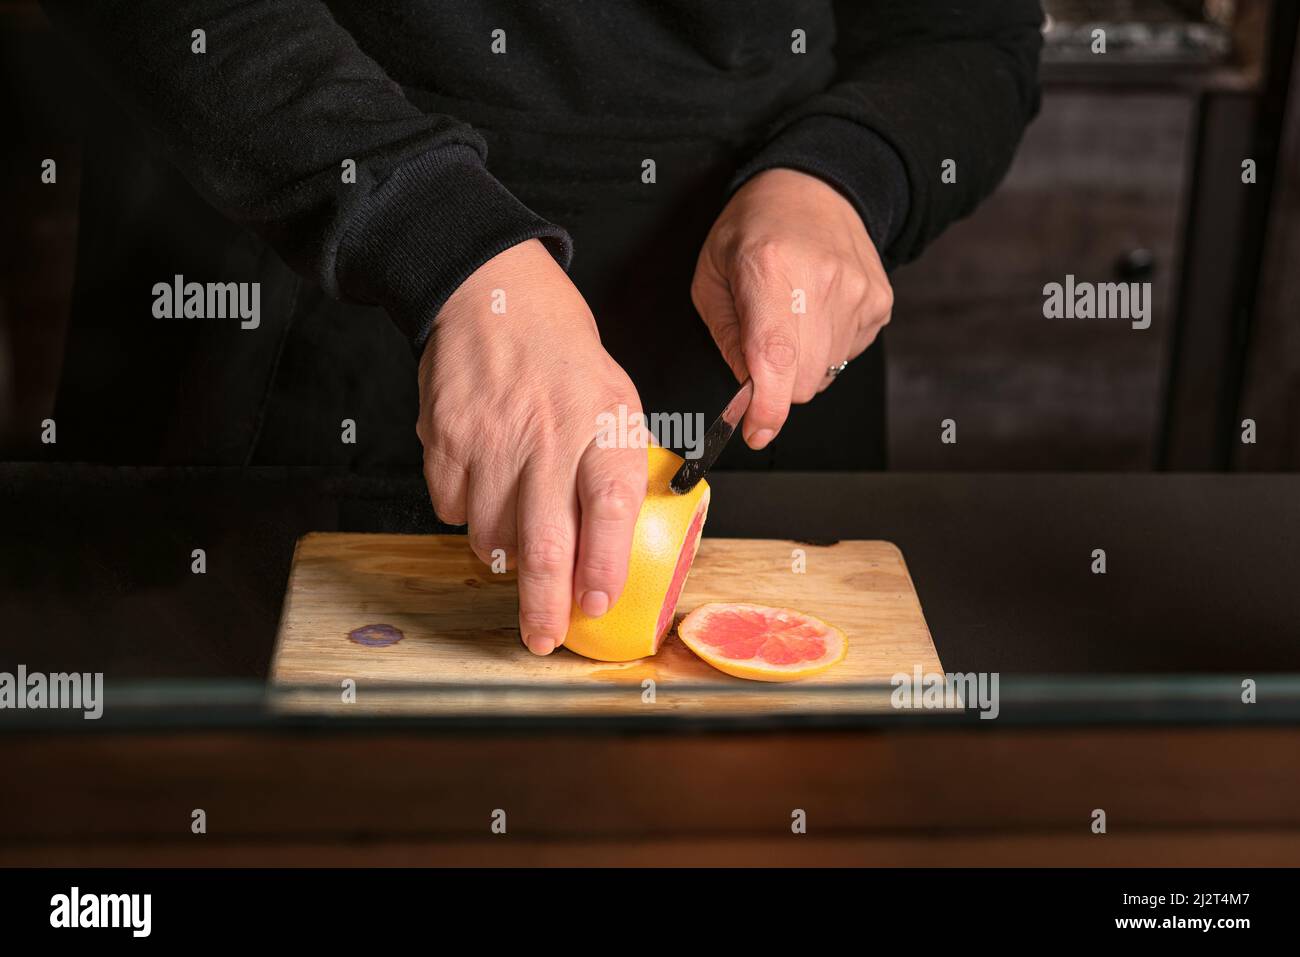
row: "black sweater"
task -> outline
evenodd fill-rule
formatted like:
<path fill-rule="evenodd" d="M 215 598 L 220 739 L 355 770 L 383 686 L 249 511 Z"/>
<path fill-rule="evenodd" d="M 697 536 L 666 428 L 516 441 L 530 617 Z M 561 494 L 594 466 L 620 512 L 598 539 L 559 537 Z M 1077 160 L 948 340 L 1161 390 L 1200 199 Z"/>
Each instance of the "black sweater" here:
<path fill-rule="evenodd" d="M 642 168 L 604 168 L 599 157 L 566 155 L 594 135 L 655 141 L 733 131 L 750 145 L 751 160 L 738 170 L 731 189 L 762 169 L 780 166 L 816 173 L 852 199 L 889 264 L 910 260 L 951 221 L 969 212 L 1004 174 L 1024 126 L 1036 112 L 1040 11 L 1035 0 L 794 0 L 745 3 L 738 0 L 570 0 L 427 2 L 392 0 L 46 0 L 50 12 L 196 189 L 224 214 L 262 234 L 292 266 L 341 299 L 382 305 L 414 343 L 422 342 L 437 310 L 459 283 L 491 256 L 527 238 L 540 237 L 566 267 L 574 251 L 564 227 L 536 216 L 491 174 L 483 138 L 457 116 L 485 114 L 554 136 L 536 164 L 574 176 L 641 177 Z M 356 161 L 356 184 L 343 182 L 342 163 Z M 940 180 L 947 159 L 956 161 L 956 183 Z M 205 32 L 206 53 L 193 52 L 195 30 Z M 795 52 L 801 30 L 807 52 Z"/>

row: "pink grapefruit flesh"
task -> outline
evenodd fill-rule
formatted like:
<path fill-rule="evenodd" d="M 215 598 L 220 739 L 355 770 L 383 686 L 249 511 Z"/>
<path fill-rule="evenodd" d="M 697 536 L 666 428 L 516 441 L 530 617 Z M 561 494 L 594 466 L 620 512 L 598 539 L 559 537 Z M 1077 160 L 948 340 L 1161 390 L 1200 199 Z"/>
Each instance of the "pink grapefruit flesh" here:
<path fill-rule="evenodd" d="M 682 548 L 678 556 L 672 579 L 662 605 L 656 626 L 655 650 L 658 650 L 671 625 L 680 595 L 697 552 L 703 525 L 707 510 L 707 501 L 702 501 L 694 515 Z"/>
<path fill-rule="evenodd" d="M 817 618 L 794 610 L 747 603 L 708 603 L 697 608 L 683 619 L 677 631 L 682 641 L 697 655 L 714 667 L 730 675 L 751 680 L 776 681 L 797 680 L 824 672 L 842 660 L 847 652 L 847 640 L 842 632 Z"/>

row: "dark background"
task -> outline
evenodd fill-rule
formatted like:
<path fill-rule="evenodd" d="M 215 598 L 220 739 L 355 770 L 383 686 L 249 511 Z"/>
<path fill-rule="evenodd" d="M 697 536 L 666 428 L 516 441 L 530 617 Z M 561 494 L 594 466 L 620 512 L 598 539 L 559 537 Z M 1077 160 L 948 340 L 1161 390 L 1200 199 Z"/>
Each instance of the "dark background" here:
<path fill-rule="evenodd" d="M 896 318 L 889 330 L 889 462 L 892 469 L 1293 470 L 1300 466 L 1300 337 L 1295 320 L 1300 288 L 1300 84 L 1293 64 L 1298 5 L 1256 0 L 1049 0 L 1043 105 L 1004 184 L 974 216 L 951 229 L 919 261 L 895 274 Z M 0 98 L 7 112 L 0 182 L 5 225 L 0 248 L 0 458 L 17 461 L 43 458 L 38 434 L 57 392 L 75 260 L 81 135 L 87 126 L 87 78 L 55 37 L 34 0 L 0 1 Z M 1136 332 L 1123 321 L 1050 322 L 1042 318 L 1042 285 L 1070 274 L 1093 281 L 1151 279 L 1156 305 L 1151 329 Z M 960 423 L 957 445 L 939 443 L 939 422 L 948 417 Z M 58 160 L 58 185 L 40 184 L 40 162 L 47 156 Z M 1106 28 L 1108 53 L 1096 57 L 1088 49 L 1094 26 Z M 1259 164 L 1256 185 L 1241 184 L 1241 161 L 1249 157 Z M 1256 419 L 1257 445 L 1240 444 L 1240 421 Z"/>
<path fill-rule="evenodd" d="M 889 475 L 714 475 L 720 491 L 709 531 L 718 536 L 883 538 L 905 553 L 943 661 L 951 667 L 1029 672 L 1124 673 L 1300 670 L 1293 624 L 1300 619 L 1295 570 L 1300 521 L 1293 476 L 1125 475 L 1137 471 L 1296 471 L 1300 455 L 1300 80 L 1295 56 L 1300 4 L 1262 2 L 1048 2 L 1043 105 L 1004 184 L 972 217 L 955 225 L 916 263 L 897 272 L 895 320 L 888 331 Z M 45 463 L 38 434 L 57 394 L 76 252 L 82 139 L 94 121 L 92 87 L 32 2 L 0 2 L 3 100 L 11 111 L 0 197 L 7 214 L 0 268 L 0 596 L 0 656 L 53 670 L 94 665 L 121 676 L 262 676 L 266 671 L 294 543 L 307 530 L 426 532 L 438 529 L 417 470 L 334 472 L 313 461 L 260 470 L 125 468 Z M 1152 327 L 1134 331 L 1127 320 L 1045 320 L 1042 287 L 1071 273 L 1081 280 L 1153 282 Z M 209 550 L 210 575 L 190 575 L 187 555 L 200 542 Z M 1114 565 L 1106 577 L 1088 572 L 1092 548 L 1107 547 Z M 44 157 L 59 161 L 57 186 L 38 181 Z M 959 422 L 958 444 L 940 443 L 940 422 Z M 1256 420 L 1258 443 L 1241 444 L 1241 419 Z M 1088 50 L 1097 25 L 1108 32 L 1104 57 Z M 1242 184 L 1241 163 L 1256 160 L 1258 182 Z"/>
<path fill-rule="evenodd" d="M 1300 515 L 1294 475 L 972 474 L 981 471 L 1297 470 L 1300 456 L 1300 78 L 1293 57 L 1300 5 L 1288 0 L 1049 0 L 1044 105 L 1000 191 L 896 277 L 897 309 L 889 334 L 889 434 L 892 474 L 719 474 L 710 534 L 890 538 L 904 550 L 944 664 L 954 670 L 1238 676 L 1298 671 Z M 204 731 L 202 707 L 188 703 L 191 725 L 152 733 L 0 734 L 0 864 L 896 864 L 1294 865 L 1300 858 L 1300 749 L 1294 727 L 1210 727 L 1119 727 L 1061 726 L 1017 727 L 1002 721 L 877 733 L 620 734 L 589 721 L 582 735 L 400 732 Z M 75 261 L 79 170 L 89 82 L 63 52 L 33 0 L 0 0 L 0 209 L 0 460 L 0 562 L 0 665 L 21 661 L 36 670 L 105 670 L 111 679 L 264 677 L 294 542 L 305 530 L 430 531 L 436 527 L 419 475 L 359 475 L 308 469 L 146 469 L 40 463 L 39 429 L 57 393 Z M 1152 328 L 1043 320 L 1041 287 L 1070 273 L 1091 281 L 1151 279 L 1157 306 Z M 487 834 L 487 809 L 510 807 L 512 842 Z M 791 841 L 789 808 L 808 808 L 813 832 Z M 188 829 L 193 806 L 209 812 L 213 833 L 196 838 Z M 1111 554 L 1108 575 L 1091 575 L 1087 555 L 1099 545 Z M 1112 831 L 1100 838 L 1087 826 L 1093 807 L 1107 809 Z M 1109 54 L 1087 53 L 1092 25 L 1106 25 Z M 1140 720 L 1160 721 L 1169 706 L 1151 691 Z M 208 548 L 209 575 L 188 574 L 194 545 Z M 942 418 L 960 420 L 958 445 L 937 441 Z M 1201 890 L 1241 891 L 1243 878 L 1221 875 Z M 59 161 L 58 186 L 38 182 L 43 158 Z M 1258 421 L 1258 445 L 1239 443 L 1241 418 Z M 1258 184 L 1241 184 L 1242 159 L 1258 161 Z"/>

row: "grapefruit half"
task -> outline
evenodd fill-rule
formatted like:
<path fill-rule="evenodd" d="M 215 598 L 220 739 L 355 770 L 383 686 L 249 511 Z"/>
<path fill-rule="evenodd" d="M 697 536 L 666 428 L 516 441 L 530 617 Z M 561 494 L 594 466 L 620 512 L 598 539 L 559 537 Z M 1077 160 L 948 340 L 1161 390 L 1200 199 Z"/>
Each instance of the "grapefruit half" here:
<path fill-rule="evenodd" d="M 672 622 L 677 603 L 698 548 L 709 500 L 709 486 L 702 480 L 688 493 L 678 496 L 669 489 L 669 481 L 684 461 L 676 454 L 652 445 L 648 449 L 647 493 L 636 522 L 625 587 L 615 604 L 600 618 L 589 618 L 575 602 L 563 647 L 586 657 L 606 661 L 629 661 L 656 654 Z"/>
<path fill-rule="evenodd" d="M 713 667 L 735 677 L 764 681 L 787 681 L 801 679 L 826 671 L 844 658 L 847 651 L 847 640 L 840 630 L 812 616 L 793 610 L 746 603 L 708 603 L 698 607 L 685 617 L 678 626 L 678 635 L 693 652 Z"/>

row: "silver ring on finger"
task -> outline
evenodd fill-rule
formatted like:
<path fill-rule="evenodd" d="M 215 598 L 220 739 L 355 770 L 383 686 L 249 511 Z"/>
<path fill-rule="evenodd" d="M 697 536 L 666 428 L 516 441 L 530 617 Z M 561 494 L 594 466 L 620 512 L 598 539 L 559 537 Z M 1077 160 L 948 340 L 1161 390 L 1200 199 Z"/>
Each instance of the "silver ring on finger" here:
<path fill-rule="evenodd" d="M 846 369 L 849 363 L 849 360 L 845 360 L 838 364 L 828 367 L 826 374 L 829 378 L 834 379 Z"/>

